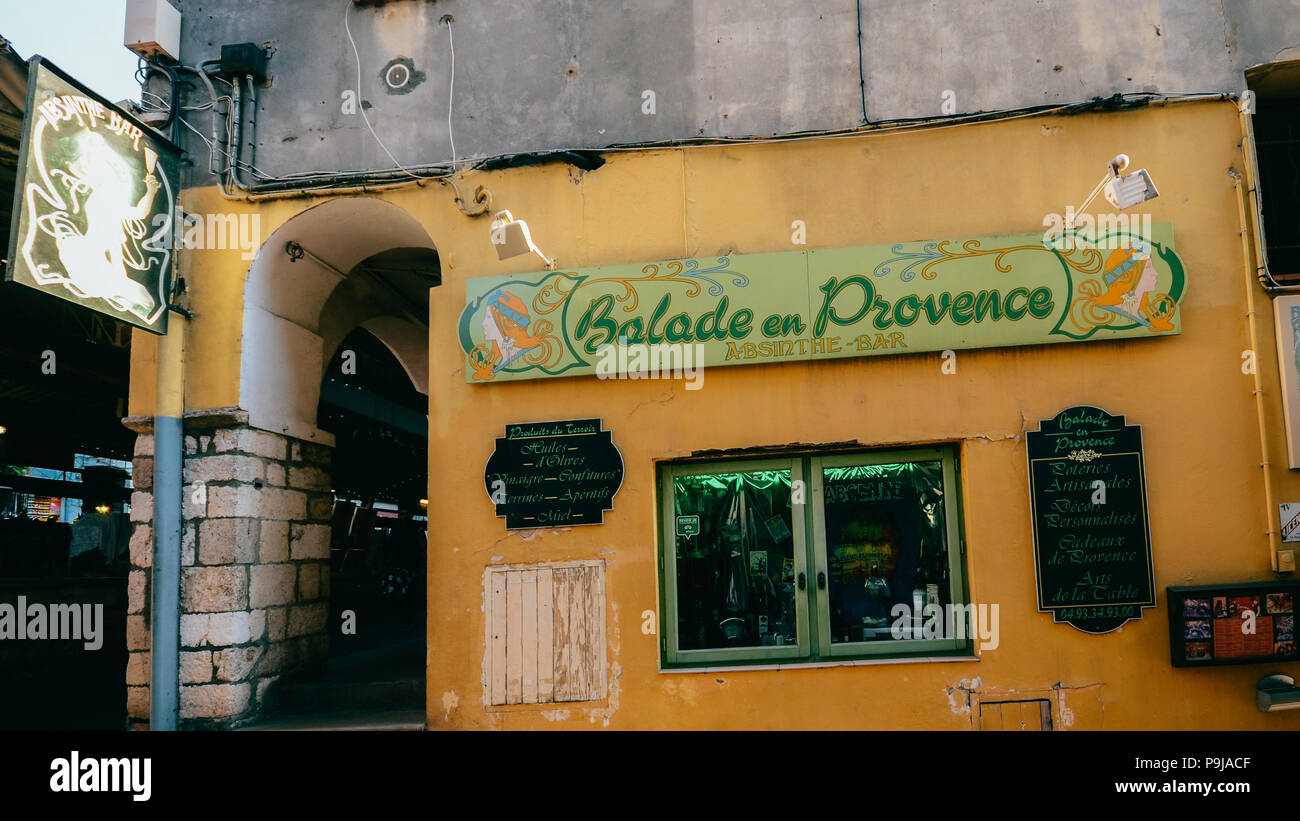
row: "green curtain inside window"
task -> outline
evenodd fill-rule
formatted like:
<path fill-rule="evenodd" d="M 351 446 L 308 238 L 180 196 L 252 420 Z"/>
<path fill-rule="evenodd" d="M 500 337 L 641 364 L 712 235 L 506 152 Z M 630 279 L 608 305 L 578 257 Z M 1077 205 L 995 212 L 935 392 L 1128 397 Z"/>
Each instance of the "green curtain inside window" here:
<path fill-rule="evenodd" d="M 673 479 L 676 516 L 699 516 L 699 534 L 677 538 L 677 571 L 679 648 L 684 650 L 738 646 L 777 646 L 797 643 L 794 609 L 794 557 L 791 524 L 791 475 L 789 470 L 766 470 L 747 472 L 680 476 Z"/>

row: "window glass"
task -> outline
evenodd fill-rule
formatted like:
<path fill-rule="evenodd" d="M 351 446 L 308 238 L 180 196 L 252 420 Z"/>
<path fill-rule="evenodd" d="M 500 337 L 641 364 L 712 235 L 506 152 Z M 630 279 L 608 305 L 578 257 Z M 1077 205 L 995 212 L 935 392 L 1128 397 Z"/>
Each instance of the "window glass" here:
<path fill-rule="evenodd" d="M 764 470 L 747 472 L 681 475 L 673 478 L 674 508 L 678 523 L 686 516 L 688 524 L 677 529 L 675 565 L 676 571 L 678 650 L 692 650 L 738 647 L 773 647 L 797 644 L 797 619 L 795 605 L 795 555 L 792 535 L 791 470 Z M 679 534 L 697 528 L 695 535 Z"/>
<path fill-rule="evenodd" d="M 960 533 L 960 494 L 955 453 L 951 447 L 915 447 L 881 451 L 786 455 L 704 464 L 693 462 L 664 464 L 660 487 L 664 551 L 661 555 L 665 664 L 676 668 L 708 664 L 740 665 L 950 655 L 973 651 L 968 631 L 956 632 L 952 620 L 966 597 Z M 934 605 L 945 618 L 933 621 Z"/>
<path fill-rule="evenodd" d="M 943 488 L 942 461 L 932 461 L 823 468 L 825 543 L 831 643 L 892 640 L 893 606 L 904 603 L 918 615 L 926 604 L 946 605 L 952 602 Z"/>
<path fill-rule="evenodd" d="M 1271 272 L 1291 284 L 1300 279 L 1300 105 L 1293 100 L 1283 101 L 1263 101 L 1254 117 L 1255 146 L 1259 170 L 1264 229 L 1268 263 Z"/>

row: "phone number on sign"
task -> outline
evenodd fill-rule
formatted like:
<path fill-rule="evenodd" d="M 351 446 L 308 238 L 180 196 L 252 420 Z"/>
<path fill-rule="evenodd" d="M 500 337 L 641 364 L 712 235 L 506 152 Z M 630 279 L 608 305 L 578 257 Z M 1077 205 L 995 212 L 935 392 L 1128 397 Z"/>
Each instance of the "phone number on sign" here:
<path fill-rule="evenodd" d="M 1076 620 L 1106 618 L 1136 618 L 1136 606 L 1100 606 L 1098 607 L 1087 607 L 1065 608 L 1057 612 L 1060 620 Z"/>

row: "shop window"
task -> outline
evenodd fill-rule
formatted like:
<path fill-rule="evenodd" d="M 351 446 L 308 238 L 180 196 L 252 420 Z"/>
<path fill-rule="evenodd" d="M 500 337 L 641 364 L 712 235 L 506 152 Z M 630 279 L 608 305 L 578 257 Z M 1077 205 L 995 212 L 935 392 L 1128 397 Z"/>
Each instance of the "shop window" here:
<path fill-rule="evenodd" d="M 557 564 L 492 566 L 485 569 L 486 661 L 485 693 L 488 706 L 605 700 L 606 675 L 604 562 L 597 559 Z"/>
<path fill-rule="evenodd" d="M 661 470 L 663 633 L 664 662 L 667 667 L 771 664 L 971 653 L 970 622 L 960 623 L 966 596 L 957 500 L 957 463 L 951 448 L 937 448 L 850 454 L 824 454 L 729 462 L 666 463 Z M 944 616 L 925 620 L 927 612 Z"/>

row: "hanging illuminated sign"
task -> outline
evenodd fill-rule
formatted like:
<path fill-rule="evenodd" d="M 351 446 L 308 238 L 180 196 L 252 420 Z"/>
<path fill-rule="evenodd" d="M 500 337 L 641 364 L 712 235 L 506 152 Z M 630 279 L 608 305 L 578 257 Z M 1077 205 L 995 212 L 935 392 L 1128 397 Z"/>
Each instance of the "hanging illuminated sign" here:
<path fill-rule="evenodd" d="M 94 94 L 41 58 L 31 59 L 6 278 L 159 334 L 167 332 L 167 301 L 172 274 L 179 149 L 134 118 Z"/>
<path fill-rule="evenodd" d="M 469 279 L 458 331 L 469 383 L 590 374 L 606 376 L 638 356 L 676 356 L 691 366 L 736 365 L 1170 335 L 1181 332 L 1180 300 L 1185 290 L 1184 266 L 1173 250 L 1171 225 L 1159 224 L 1147 235 L 1113 231 L 1091 246 L 1046 244 L 1041 234 L 693 259 Z"/>

